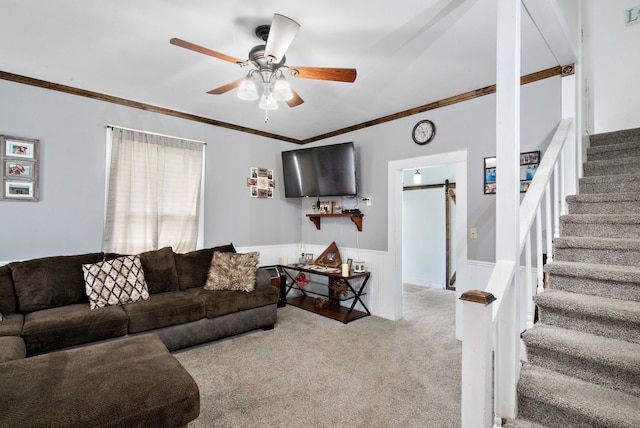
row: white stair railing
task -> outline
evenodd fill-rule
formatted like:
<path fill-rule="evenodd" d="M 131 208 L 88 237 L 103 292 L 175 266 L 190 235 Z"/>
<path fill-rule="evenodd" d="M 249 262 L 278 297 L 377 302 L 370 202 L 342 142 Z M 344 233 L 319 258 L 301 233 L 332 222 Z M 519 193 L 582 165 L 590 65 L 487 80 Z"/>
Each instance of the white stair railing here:
<path fill-rule="evenodd" d="M 515 260 L 520 260 L 524 249 L 525 274 L 523 279 L 519 273 L 520 267 L 513 261 L 498 260 L 484 291 L 476 290 L 467 291 L 459 298 L 463 301 L 462 318 L 462 428 L 486 428 L 502 426 L 502 418 L 514 418 L 516 410 L 511 403 L 516 393 L 512 373 L 519 373 L 522 346 L 519 338 L 511 334 L 515 325 L 519 333 L 532 326 L 535 310 L 533 296 L 544 290 L 542 261 L 543 253 L 543 231 L 546 242 L 547 263 L 552 260 L 552 238 L 559 236 L 560 201 L 564 199 L 564 169 L 562 152 L 573 119 L 563 119 L 554 134 L 528 190 L 520 205 L 519 235 L 519 253 Z M 534 285 L 532 269 L 532 235 L 535 236 L 536 280 Z M 542 216 L 543 200 L 545 207 L 544 223 Z M 541 224 L 547 225 L 544 232 Z"/>

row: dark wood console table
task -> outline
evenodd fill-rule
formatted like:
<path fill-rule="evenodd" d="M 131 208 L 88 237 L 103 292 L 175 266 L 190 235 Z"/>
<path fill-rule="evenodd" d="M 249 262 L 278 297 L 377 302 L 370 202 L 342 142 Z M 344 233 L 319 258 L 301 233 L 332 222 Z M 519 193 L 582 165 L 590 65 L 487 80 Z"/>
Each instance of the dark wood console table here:
<path fill-rule="evenodd" d="M 286 302 L 291 305 L 334 319 L 346 324 L 351 321 L 371 315 L 369 310 L 361 297 L 366 295 L 365 288 L 370 276 L 370 272 L 352 273 L 348 276 L 342 276 L 339 269 L 324 268 L 312 265 L 298 264 L 293 264 L 280 267 L 287 277 L 283 283 L 285 296 L 288 296 L 291 290 L 297 290 L 301 295 L 286 298 Z M 297 284 L 296 277 L 303 272 L 307 278 L 312 274 L 321 278 L 327 278 L 327 282 L 319 282 L 316 277 L 306 284 Z M 358 302 L 362 305 L 365 312 L 354 309 Z M 341 302 L 351 302 L 350 306 L 343 306 Z"/>

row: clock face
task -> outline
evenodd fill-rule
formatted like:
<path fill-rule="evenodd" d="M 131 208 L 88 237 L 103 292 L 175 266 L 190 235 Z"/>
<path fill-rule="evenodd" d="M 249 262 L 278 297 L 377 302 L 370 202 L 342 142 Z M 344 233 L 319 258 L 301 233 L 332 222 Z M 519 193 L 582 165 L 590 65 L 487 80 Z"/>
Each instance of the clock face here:
<path fill-rule="evenodd" d="M 425 144 L 429 142 L 434 138 L 435 134 L 435 125 L 429 120 L 421 120 L 414 126 L 412 136 L 415 143 L 421 145 Z"/>

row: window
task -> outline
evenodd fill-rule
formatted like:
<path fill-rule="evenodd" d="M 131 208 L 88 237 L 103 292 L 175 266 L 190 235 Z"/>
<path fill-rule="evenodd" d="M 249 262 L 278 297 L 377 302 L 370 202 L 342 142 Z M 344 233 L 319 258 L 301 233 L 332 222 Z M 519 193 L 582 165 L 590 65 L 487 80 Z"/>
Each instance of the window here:
<path fill-rule="evenodd" d="M 196 248 L 201 227 L 200 212 L 204 165 L 204 143 L 113 127 L 109 127 L 107 135 L 107 183 L 103 251 L 130 254 L 171 246 L 177 252 L 187 252 Z"/>

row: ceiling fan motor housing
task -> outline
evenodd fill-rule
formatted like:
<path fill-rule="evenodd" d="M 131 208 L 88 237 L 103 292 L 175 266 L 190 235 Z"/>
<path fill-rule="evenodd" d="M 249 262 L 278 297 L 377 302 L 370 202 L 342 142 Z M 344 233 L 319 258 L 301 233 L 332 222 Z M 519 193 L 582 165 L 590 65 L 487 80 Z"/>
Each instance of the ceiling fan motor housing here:
<path fill-rule="evenodd" d="M 264 55 L 266 45 L 257 45 L 250 50 L 248 59 L 255 67 L 261 71 L 266 70 L 274 71 L 283 66 L 286 60 L 286 56 L 283 56 L 282 60 L 278 62 L 273 62 L 273 59 L 266 58 Z"/>

